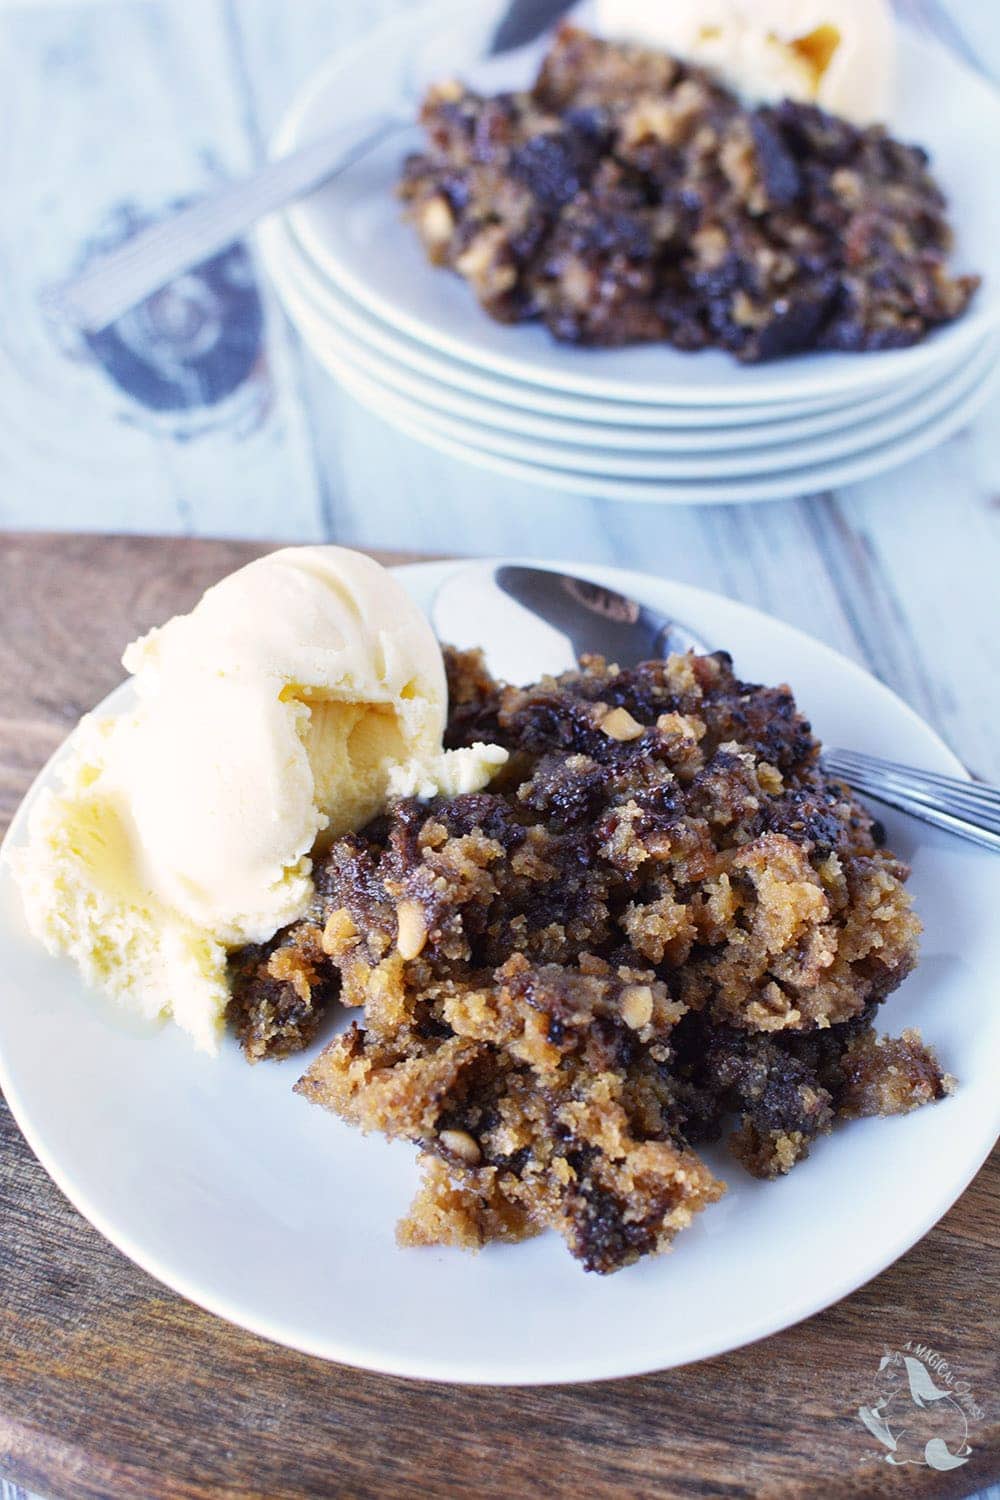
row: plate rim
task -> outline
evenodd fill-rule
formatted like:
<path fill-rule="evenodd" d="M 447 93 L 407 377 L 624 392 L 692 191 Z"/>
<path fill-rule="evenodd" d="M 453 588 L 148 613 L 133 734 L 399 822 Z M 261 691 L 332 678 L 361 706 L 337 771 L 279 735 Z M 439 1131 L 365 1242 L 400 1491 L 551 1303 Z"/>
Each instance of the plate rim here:
<path fill-rule="evenodd" d="M 859 403 L 813 408 L 749 422 L 683 427 L 680 423 L 618 424 L 602 418 L 567 418 L 540 412 L 527 394 L 524 406 L 499 396 L 491 398 L 471 391 L 459 366 L 451 379 L 425 371 L 394 343 L 393 334 L 385 325 L 375 328 L 375 338 L 363 331 L 366 321 L 363 310 L 338 306 L 344 294 L 324 280 L 294 241 L 289 227 L 275 218 L 261 226 L 257 236 L 263 262 L 280 303 L 306 343 L 313 344 L 307 328 L 330 330 L 335 339 L 358 346 L 370 363 L 390 372 L 401 365 L 397 386 L 379 376 L 389 389 L 447 412 L 458 411 L 457 403 L 471 402 L 497 415 L 492 425 L 485 417 L 465 419 L 484 423 L 555 444 L 575 442 L 568 429 L 577 428 L 579 447 L 611 447 L 610 441 L 589 442 L 585 434 L 599 428 L 606 434 L 616 433 L 623 448 L 631 447 L 637 455 L 655 451 L 669 457 L 698 454 L 708 447 L 723 452 L 775 450 L 792 443 L 811 441 L 850 429 Z M 888 386 L 865 401 L 863 417 L 888 419 L 910 401 L 922 401 L 959 374 L 965 359 L 957 358 L 937 370 Z M 526 421 L 568 430 L 563 437 L 530 432 L 521 425 Z M 1000 336 L 987 334 L 966 359 L 975 359 L 992 338 L 1000 353 Z M 310 308 L 308 314 L 297 312 L 292 302 L 298 298 Z M 417 389 L 440 392 L 440 399 L 415 394 Z"/>
<path fill-rule="evenodd" d="M 380 390 L 371 397 L 360 395 L 361 382 L 342 365 L 336 377 L 345 391 L 362 406 L 399 431 L 448 456 L 520 482 L 535 485 L 568 496 L 618 503 L 660 505 L 699 505 L 781 503 L 856 484 L 910 462 L 937 447 L 974 419 L 995 390 L 1000 364 L 994 364 L 980 384 L 934 422 L 893 442 L 879 444 L 852 457 L 800 470 L 792 468 L 747 479 L 662 481 L 616 478 L 588 475 L 499 455 L 471 440 L 448 437 L 417 419 L 386 410 L 391 404 Z M 314 350 L 322 364 L 325 358 Z"/>
<path fill-rule="evenodd" d="M 995 351 L 985 351 L 970 374 L 967 362 L 954 374 L 954 382 L 936 405 L 939 392 L 933 392 L 927 401 L 934 407 L 887 437 L 880 434 L 857 449 L 848 442 L 842 452 L 798 464 L 794 444 L 781 450 L 774 463 L 761 463 L 745 473 L 637 475 L 621 474 L 603 466 L 603 457 L 596 457 L 592 469 L 583 462 L 565 463 L 558 444 L 552 444 L 550 455 L 533 457 L 511 451 L 514 445 L 525 446 L 530 440 L 515 438 L 508 443 L 503 431 L 434 410 L 425 400 L 397 394 L 375 377 L 353 368 L 347 355 L 327 347 L 322 353 L 314 347 L 313 352 L 332 372 L 339 364 L 341 384 L 375 411 L 394 422 L 393 407 L 408 413 L 412 428 L 426 433 L 432 431 L 457 445 L 464 444 L 485 455 L 531 468 L 604 485 L 635 485 L 639 490 L 635 498 L 642 499 L 641 486 L 729 486 L 750 490 L 754 485 L 791 484 L 796 475 L 800 494 L 853 482 L 828 476 L 868 459 L 914 448 L 917 453 L 938 442 L 966 420 L 965 413 L 988 399 L 997 367 Z M 665 471 L 675 466 L 672 459 L 662 465 Z M 367 390 L 370 401 L 359 395 Z M 811 478 L 817 471 L 823 478 Z M 384 400 L 384 410 L 376 404 Z"/>
<path fill-rule="evenodd" d="M 291 284 L 282 288 L 275 282 L 283 306 L 317 359 L 333 375 L 338 364 L 350 367 L 359 384 L 379 389 L 390 403 L 413 409 L 412 416 L 434 423 L 442 434 L 481 448 L 486 452 L 532 466 L 551 467 L 573 474 L 642 483 L 741 483 L 774 474 L 847 462 L 873 450 L 903 442 L 926 424 L 937 423 L 989 381 L 1000 356 L 1000 337 L 991 334 L 924 387 L 901 397 L 895 404 L 869 418 L 857 411 L 841 425 L 814 437 L 780 439 L 771 444 L 725 447 L 724 467 L 712 467 L 706 452 L 712 445 L 708 436 L 703 447 L 659 452 L 647 447 L 629 454 L 625 428 L 620 449 L 529 435 L 503 422 L 504 409 L 498 406 L 495 420 L 465 415 L 430 396 L 399 389 L 381 371 L 391 371 L 391 361 L 378 355 L 357 358 L 359 339 L 335 329 L 316 309 L 302 310 L 311 294 Z M 624 472 L 624 466 L 633 462 L 659 465 L 661 473 Z M 751 467 L 738 468 L 736 455 L 748 454 Z M 530 445 L 538 450 L 536 457 L 523 451 Z M 350 390 L 348 378 L 334 375 Z M 447 430 L 464 426 L 466 433 Z"/>
<path fill-rule="evenodd" d="M 765 428 L 769 423 L 830 413 L 847 414 L 858 405 L 856 397 L 839 395 L 831 402 L 815 398 L 800 401 L 758 402 L 744 408 L 735 405 L 719 408 L 631 402 L 558 393 L 491 373 L 413 340 L 351 298 L 348 293 L 325 277 L 304 246 L 300 245 L 288 219 L 276 215 L 259 227 L 257 234 L 266 270 L 276 284 L 281 278 L 282 249 L 271 250 L 272 240 L 278 247 L 286 235 L 291 257 L 298 257 L 316 283 L 315 295 L 333 303 L 342 300 L 352 320 L 374 331 L 386 357 L 397 355 L 411 369 L 424 372 L 426 365 L 452 366 L 455 373 L 449 377 L 426 373 L 427 379 L 471 390 L 470 378 L 480 377 L 484 387 L 504 384 L 521 397 L 519 402 L 509 395 L 487 394 L 480 397 L 520 411 L 549 410 L 569 421 L 587 422 L 595 411 L 609 414 L 600 420 L 606 425 L 642 428 L 689 425 L 707 430 Z M 927 379 L 926 372 L 894 384 L 897 391 Z M 374 346 L 377 339 L 367 337 Z"/>

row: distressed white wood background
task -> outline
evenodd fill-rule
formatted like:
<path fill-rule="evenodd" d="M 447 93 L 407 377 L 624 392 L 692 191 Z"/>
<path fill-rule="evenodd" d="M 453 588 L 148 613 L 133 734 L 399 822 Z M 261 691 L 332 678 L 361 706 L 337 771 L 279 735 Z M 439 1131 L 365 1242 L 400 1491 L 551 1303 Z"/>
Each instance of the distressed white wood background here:
<path fill-rule="evenodd" d="M 796 501 L 748 507 L 654 509 L 569 498 L 504 479 L 437 454 L 394 432 L 343 394 L 298 345 L 266 288 L 264 345 L 247 379 L 224 401 L 183 412 L 154 412 L 118 388 L 97 362 L 62 346 L 44 325 L 35 301 L 42 282 L 68 270 L 127 202 L 146 212 L 252 166 L 292 94 L 327 51 L 372 26 L 412 0 L 24 0 L 0 4 L 0 193 L 0 527 L 57 527 L 335 540 L 423 549 L 567 556 L 649 568 L 738 597 L 792 621 L 867 664 L 936 725 L 976 772 L 1000 780 L 993 686 L 998 666 L 996 584 L 1000 559 L 1000 403 L 934 453 L 877 480 Z M 933 28 L 985 70 L 1000 74 L 1000 4 L 995 0 L 900 0 L 912 19 Z"/>
<path fill-rule="evenodd" d="M 1000 402 L 937 451 L 885 477 L 829 493 L 761 506 L 657 509 L 568 498 L 494 476 L 438 454 L 393 431 L 341 393 L 299 344 L 263 285 L 264 333 L 242 381 L 213 405 L 174 378 L 172 397 L 191 404 L 160 411 L 118 386 L 88 349 L 66 345 L 47 328 L 36 304 L 39 286 L 69 270 L 129 213 L 150 213 L 253 166 L 292 95 L 326 53 L 413 2 L 396 0 L 0 0 L 0 527 L 114 530 L 336 541 L 437 551 L 562 556 L 650 569 L 729 594 L 787 619 L 867 665 L 934 723 L 974 770 L 1000 782 L 1000 739 L 996 732 L 1000 556 Z M 1000 77 L 1000 0 L 898 0 L 901 10 L 995 78 Z M 252 269 L 244 262 L 231 266 L 227 285 L 253 300 Z M 991 172 L 1000 144 L 969 140 Z M 159 373 L 171 379 L 169 346 L 159 352 Z M 130 351 L 119 347 L 113 363 L 121 375 Z M 0 1480 L 0 1500 L 22 1496 Z"/>

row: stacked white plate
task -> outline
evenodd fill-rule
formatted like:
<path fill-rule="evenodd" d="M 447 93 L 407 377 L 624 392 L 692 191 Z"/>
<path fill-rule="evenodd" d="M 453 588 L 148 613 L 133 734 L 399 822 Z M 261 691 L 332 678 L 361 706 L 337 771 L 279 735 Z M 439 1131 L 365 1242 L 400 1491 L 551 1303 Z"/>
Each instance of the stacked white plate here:
<path fill-rule="evenodd" d="M 994 272 L 1000 235 L 1000 185 L 976 143 L 1000 138 L 1000 94 L 945 50 L 901 27 L 899 89 L 892 130 L 928 148 L 956 230 L 955 267 L 982 272 L 985 282 L 964 317 L 909 349 L 873 354 L 810 354 L 747 368 L 717 350 L 689 355 L 661 345 L 602 351 L 561 345 L 538 325 L 505 326 L 488 319 L 458 276 L 430 266 L 394 195 L 403 157 L 422 145 L 418 129 L 393 131 L 317 194 L 261 229 L 261 253 L 288 313 L 317 357 L 351 393 L 394 425 L 443 451 L 536 484 L 611 499 L 690 503 L 740 502 L 797 496 L 866 478 L 924 453 L 968 422 L 989 398 L 1000 358 L 1000 279 Z M 274 142 L 275 155 L 368 118 L 415 115 L 418 82 L 434 71 L 478 80 L 474 49 L 504 7 L 495 0 L 472 9 L 464 1 L 421 9 L 325 65 L 292 107 Z M 541 53 L 535 48 L 506 64 L 505 86 L 528 84 Z"/>

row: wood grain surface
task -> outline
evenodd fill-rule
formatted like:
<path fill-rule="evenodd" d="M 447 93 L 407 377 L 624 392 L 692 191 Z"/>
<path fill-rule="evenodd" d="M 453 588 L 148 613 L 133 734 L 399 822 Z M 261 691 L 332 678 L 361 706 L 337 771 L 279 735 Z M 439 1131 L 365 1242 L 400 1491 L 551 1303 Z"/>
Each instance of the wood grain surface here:
<path fill-rule="evenodd" d="M 34 1159 L 4 1105 L 0 1110 L 0 1470 L 46 1495 L 154 1500 L 279 1500 L 329 1496 L 611 1497 L 653 1496 L 824 1497 L 969 1495 L 1000 1477 L 1000 1367 L 997 1348 L 1000 1158 L 996 1155 L 949 1214 L 921 1243 L 865 1289 L 798 1327 L 728 1356 L 652 1377 L 574 1387 L 470 1389 L 385 1378 L 303 1357 L 238 1330 L 176 1297 L 128 1262 L 71 1208 Z M 137 632 L 190 605 L 210 582 L 266 549 L 255 545 L 185 540 L 16 536 L 0 538 L 0 819 L 4 825 L 40 765 L 73 725 L 120 677 L 120 648 Z M 948 1474 L 887 1466 L 856 1414 L 870 1393 L 882 1347 L 899 1348 L 909 1340 L 929 1345 L 968 1383 L 985 1415 L 971 1424 L 969 1465 Z M 517 1318 L 515 1306 L 492 1315 Z"/>

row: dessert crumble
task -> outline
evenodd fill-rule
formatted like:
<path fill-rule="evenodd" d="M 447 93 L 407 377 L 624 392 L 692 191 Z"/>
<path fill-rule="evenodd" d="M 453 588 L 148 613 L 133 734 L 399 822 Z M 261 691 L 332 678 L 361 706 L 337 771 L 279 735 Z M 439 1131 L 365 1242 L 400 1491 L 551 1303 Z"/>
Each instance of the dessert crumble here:
<path fill-rule="evenodd" d="M 476 1246 L 556 1228 L 585 1268 L 605 1273 L 660 1251 L 724 1190 L 696 1150 L 726 1135 L 733 1155 L 753 1175 L 769 1179 L 788 1172 L 839 1118 L 898 1113 L 942 1096 L 952 1084 L 915 1032 L 877 1039 L 872 1018 L 915 964 L 919 926 L 903 886 L 907 868 L 878 842 L 879 829 L 846 787 L 823 774 L 817 741 L 787 690 L 739 682 L 727 654 L 676 656 L 623 671 L 592 657 L 578 671 L 522 689 L 493 682 L 477 653 L 449 653 L 449 747 L 496 741 L 511 758 L 487 791 L 426 802 L 402 800 L 360 832 L 339 838 L 317 866 L 314 910 L 263 948 L 247 948 L 233 960 L 231 1015 L 251 1059 L 304 1046 L 334 997 L 359 1017 L 314 1059 L 296 1091 L 355 1125 L 413 1141 L 424 1154 L 425 1180 L 399 1233 L 402 1243 Z"/>
<path fill-rule="evenodd" d="M 485 97 L 453 82 L 429 92 L 421 114 L 428 147 L 407 160 L 399 191 L 431 261 L 465 277 L 485 311 L 502 322 L 541 321 L 562 342 L 608 346 L 663 340 L 685 351 L 717 346 L 745 362 L 762 361 L 808 349 L 867 351 L 907 346 L 964 312 L 980 278 L 951 275 L 945 262 L 953 241 L 943 198 L 922 149 L 897 142 L 881 126 L 862 129 L 801 102 L 747 109 L 708 73 L 643 47 L 607 42 L 564 24 L 531 90 Z"/>

